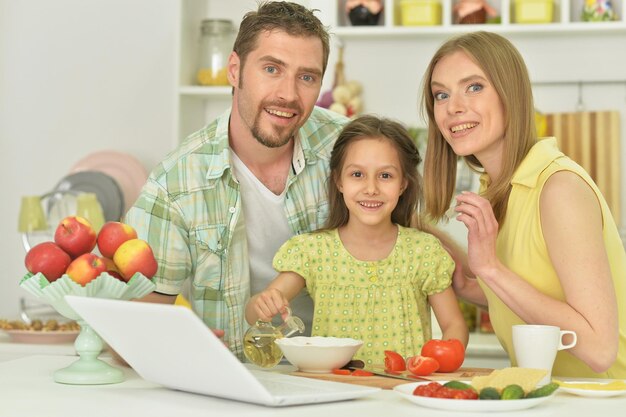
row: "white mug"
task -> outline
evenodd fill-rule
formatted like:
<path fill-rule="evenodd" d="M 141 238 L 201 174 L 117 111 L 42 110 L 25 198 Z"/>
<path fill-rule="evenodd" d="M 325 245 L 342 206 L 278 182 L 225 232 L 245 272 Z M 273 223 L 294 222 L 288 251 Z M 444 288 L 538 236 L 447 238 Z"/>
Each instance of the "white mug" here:
<path fill-rule="evenodd" d="M 566 330 L 561 330 L 559 327 L 546 325 L 514 325 L 512 328 L 512 340 L 518 367 L 541 369 L 545 369 L 547 372 L 546 376 L 537 384 L 541 386 L 547 384 L 551 381 L 551 374 L 557 351 L 574 347 L 577 341 L 577 337 L 575 332 Z M 571 335 L 573 339 L 571 343 L 564 345 L 562 341 L 564 335 Z"/>

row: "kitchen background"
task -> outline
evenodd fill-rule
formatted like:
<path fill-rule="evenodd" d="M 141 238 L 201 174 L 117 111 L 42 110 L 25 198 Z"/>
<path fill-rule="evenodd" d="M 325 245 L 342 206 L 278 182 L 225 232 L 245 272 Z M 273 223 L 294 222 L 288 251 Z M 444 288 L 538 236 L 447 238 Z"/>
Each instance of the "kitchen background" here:
<path fill-rule="evenodd" d="M 116 151 L 133 156 L 147 172 L 183 138 L 229 106 L 229 88 L 194 86 L 202 18 L 222 18 L 232 20 L 236 26 L 245 12 L 256 8 L 256 0 L 0 0 L 0 176 L 3 194 L 0 209 L 0 318 L 18 316 L 20 297 L 29 297 L 17 284 L 26 271 L 23 263 L 24 251 L 17 225 L 21 196 L 43 194 L 55 188 L 80 160 L 99 151 Z M 396 118 L 411 126 L 423 126 L 417 110 L 418 92 L 422 74 L 435 49 L 451 34 L 480 28 L 497 31 L 512 40 L 526 59 L 533 81 L 537 109 L 549 115 L 551 130 L 563 124 L 561 113 L 584 111 L 617 111 L 614 123 L 616 133 L 575 123 L 564 140 L 575 141 L 581 131 L 590 131 L 588 152 L 597 174 L 611 191 L 616 218 L 626 219 L 626 209 L 620 201 L 626 187 L 625 172 L 619 168 L 626 155 L 626 23 L 624 19 L 624 0 L 613 0 L 618 22 L 588 23 L 579 21 L 583 0 L 555 0 L 551 24 L 515 24 L 515 0 L 488 0 L 501 16 L 501 24 L 470 26 L 454 24 L 452 7 L 457 0 L 444 0 L 441 26 L 400 27 L 399 0 L 384 0 L 384 11 L 376 27 L 352 27 L 344 12 L 345 0 L 299 0 L 302 4 L 319 9 L 322 20 L 332 28 L 334 45 L 322 92 L 332 88 L 339 45 L 343 46 L 343 60 L 346 79 L 361 83 L 364 110 Z M 462 244 L 464 230 L 453 222 L 445 226 Z M 573 143 L 572 153 L 579 152 Z"/>

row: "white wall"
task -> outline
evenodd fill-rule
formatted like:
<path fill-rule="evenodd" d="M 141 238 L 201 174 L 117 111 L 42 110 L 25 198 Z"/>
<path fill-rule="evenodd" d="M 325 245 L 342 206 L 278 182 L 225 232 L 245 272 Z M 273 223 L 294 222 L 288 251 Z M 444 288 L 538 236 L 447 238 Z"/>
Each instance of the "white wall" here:
<path fill-rule="evenodd" d="M 16 284 L 26 271 L 23 265 L 24 253 L 16 226 L 20 197 L 26 194 L 41 194 L 52 189 L 76 161 L 95 150 L 110 149 L 131 153 L 149 170 L 170 150 L 175 140 L 177 66 L 179 2 L 173 0 L 0 0 L 0 181 L 3 199 L 0 209 L 0 318 L 16 316 L 19 297 L 28 295 Z M 584 87 L 584 99 L 588 110 L 616 109 L 622 113 L 622 131 L 626 132 L 626 51 L 623 32 L 565 34 L 550 33 L 541 35 L 516 33 L 509 36 L 525 57 L 533 80 L 567 80 L 625 79 L 624 84 Z M 430 57 L 445 36 L 426 34 L 409 38 L 349 39 L 345 42 L 346 77 L 363 83 L 367 111 L 398 118 L 408 124 L 418 125 L 417 96 L 422 74 Z M 547 112 L 576 110 L 577 86 L 544 87 L 535 88 L 537 108 Z M 237 23 L 243 13 L 255 7 L 256 0 L 206 0 L 210 17 L 231 18 Z M 335 54 L 334 49 L 323 89 L 332 85 Z M 327 0 L 298 0 L 304 4 L 319 8 L 334 2 Z M 452 221 L 447 227 L 462 241 L 464 230 Z M 626 172 L 622 172 L 622 190 L 626 189 Z M 622 204 L 622 218 L 626 220 L 626 204 Z M 622 147 L 622 159 L 626 161 L 626 146 Z"/>
<path fill-rule="evenodd" d="M 18 286 L 18 281 L 26 272 L 23 262 L 24 254 L 17 228 L 18 210 L 21 196 L 27 194 L 42 194 L 52 189 L 79 159 L 94 151 L 109 149 L 128 153 L 137 157 L 149 171 L 171 148 L 173 132 L 175 61 L 178 2 L 166 0 L 0 0 L 0 177 L 3 202 L 0 207 L 0 318 L 15 316 L 18 310 L 18 297 L 29 295 Z"/>
<path fill-rule="evenodd" d="M 617 80 L 618 83 L 602 85 L 584 84 L 582 97 L 586 110 L 618 110 L 621 115 L 622 146 L 621 151 L 622 161 L 626 161 L 626 33 L 622 32 L 595 32 L 534 34 L 530 33 L 503 34 L 514 43 L 524 57 L 533 81 L 580 81 Z M 432 55 L 445 38 L 445 35 L 424 34 L 411 37 L 348 39 L 344 42 L 345 75 L 348 80 L 357 80 L 365 86 L 363 96 L 366 104 L 365 111 L 395 117 L 409 125 L 424 125 L 418 114 L 418 96 L 423 74 Z M 536 108 L 543 112 L 572 112 L 577 110 L 578 96 L 578 84 L 566 85 L 537 85 L 533 87 Z M 453 220 L 442 226 L 463 244 L 467 231 Z M 621 213 L 622 223 L 626 223 L 626 169 L 622 168 L 621 177 L 621 192 L 622 196 Z M 327 75 L 326 82 L 332 82 L 332 73 Z"/>

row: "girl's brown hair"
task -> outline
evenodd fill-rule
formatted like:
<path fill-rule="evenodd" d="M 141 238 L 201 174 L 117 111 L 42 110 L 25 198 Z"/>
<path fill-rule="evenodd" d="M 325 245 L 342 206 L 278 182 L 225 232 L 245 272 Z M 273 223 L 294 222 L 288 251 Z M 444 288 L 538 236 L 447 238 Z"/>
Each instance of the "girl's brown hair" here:
<path fill-rule="evenodd" d="M 500 224 L 504 222 L 513 174 L 530 149 L 537 141 L 535 125 L 532 89 L 527 69 L 522 56 L 510 41 L 495 33 L 480 31 L 465 34 L 452 38 L 443 44 L 432 58 L 425 74 L 422 89 L 422 113 L 426 113 L 428 120 L 428 140 L 424 168 L 425 198 L 426 214 L 433 220 L 441 219 L 450 206 L 455 188 L 457 157 L 442 135 L 437 126 L 434 115 L 434 99 L 431 87 L 432 75 L 435 67 L 442 58 L 461 50 L 480 67 L 494 87 L 504 107 L 504 142 L 501 172 L 498 178 L 491 181 L 483 194 L 491 203 L 496 218 Z M 477 172 L 483 172 L 482 165 L 473 154 L 464 158 L 470 167 Z"/>
<path fill-rule="evenodd" d="M 397 122 L 386 118 L 381 118 L 371 115 L 365 115 L 357 118 L 344 127 L 337 140 L 332 151 L 330 163 L 329 194 L 329 217 L 325 228 L 332 229 L 346 225 L 350 216 L 342 195 L 337 186 L 337 182 L 340 178 L 347 152 L 351 144 L 359 140 L 368 139 L 378 139 L 391 143 L 397 151 L 401 166 L 402 174 L 407 183 L 406 187 L 392 213 L 392 222 L 407 227 L 412 226 L 421 229 L 420 217 L 416 215 L 422 194 L 422 180 L 417 168 L 421 160 L 417 147 L 404 126 Z"/>

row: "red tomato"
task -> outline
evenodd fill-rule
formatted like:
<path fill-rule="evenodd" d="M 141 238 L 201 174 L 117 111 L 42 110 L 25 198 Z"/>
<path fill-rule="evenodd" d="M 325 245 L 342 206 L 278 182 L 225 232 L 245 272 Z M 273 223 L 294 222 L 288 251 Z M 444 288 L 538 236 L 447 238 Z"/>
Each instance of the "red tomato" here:
<path fill-rule="evenodd" d="M 478 395 L 474 390 L 470 388 L 462 390 L 460 389 L 454 389 L 442 386 L 439 382 L 432 382 L 427 384 L 419 385 L 413 390 L 413 395 L 436 398 L 456 399 L 469 400 L 474 400 L 478 399 Z"/>
<path fill-rule="evenodd" d="M 431 374 L 436 371 L 439 367 L 438 363 L 435 359 L 418 355 L 412 357 L 407 360 L 407 367 L 409 371 L 415 375 L 420 376 L 426 376 Z"/>
<path fill-rule="evenodd" d="M 442 340 L 432 339 L 424 344 L 421 351 L 421 355 L 424 356 L 436 359 L 439 364 L 439 372 L 454 372 L 461 366 L 464 360 L 465 350 L 463 344 L 458 339 Z"/>
<path fill-rule="evenodd" d="M 477 400 L 478 398 L 478 394 L 477 392 L 470 388 L 463 390 L 466 394 L 467 395 L 467 399 L 473 400 Z"/>
<path fill-rule="evenodd" d="M 404 359 L 401 355 L 394 351 L 386 350 L 384 351 L 385 357 L 384 361 L 385 365 L 385 371 L 402 371 L 406 370 L 406 364 Z"/>
<path fill-rule="evenodd" d="M 372 376 L 375 375 L 371 372 L 365 370 L 359 369 L 357 369 L 353 371 L 351 375 L 356 376 Z"/>
<path fill-rule="evenodd" d="M 427 384 L 419 385 L 414 389 L 413 394 L 414 395 L 418 396 L 433 397 L 436 393 L 439 390 L 444 387 L 440 383 L 436 382 L 432 382 Z"/>
<path fill-rule="evenodd" d="M 344 369 L 336 368 L 331 370 L 332 373 L 338 375 L 350 375 L 351 373 L 352 372 L 348 369 Z"/>

